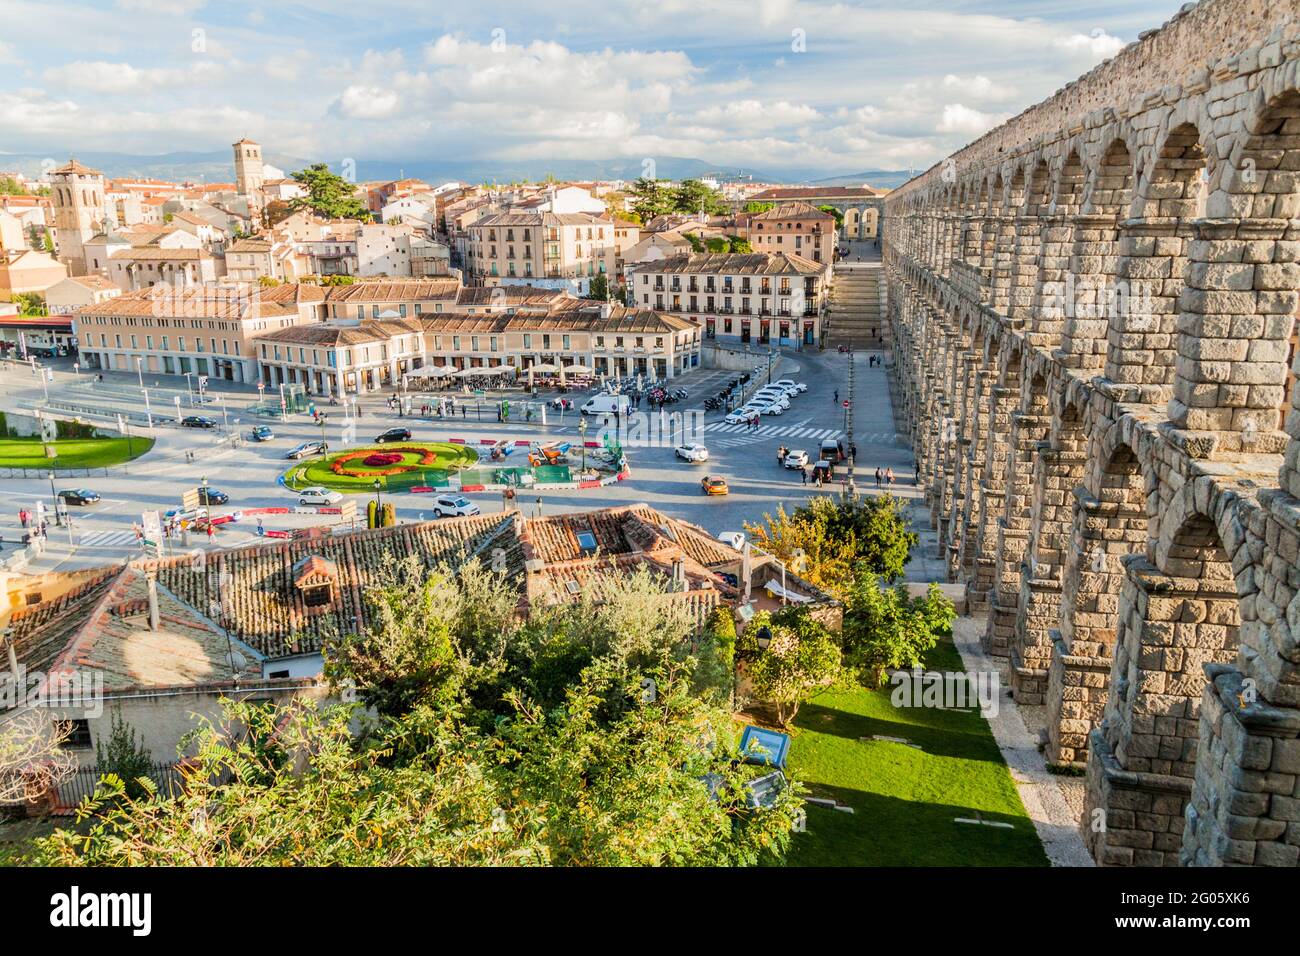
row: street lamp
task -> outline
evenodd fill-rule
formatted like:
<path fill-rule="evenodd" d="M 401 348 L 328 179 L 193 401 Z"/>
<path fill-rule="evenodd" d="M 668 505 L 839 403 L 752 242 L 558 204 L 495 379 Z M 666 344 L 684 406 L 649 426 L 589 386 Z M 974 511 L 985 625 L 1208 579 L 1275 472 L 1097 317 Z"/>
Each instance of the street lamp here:
<path fill-rule="evenodd" d="M 375 492 L 376 512 L 376 522 L 381 521 L 381 508 L 382 510 L 381 495 L 382 482 L 380 478 L 375 478 L 372 485 Z"/>
<path fill-rule="evenodd" d="M 588 428 L 588 420 L 584 415 L 580 420 L 578 427 L 578 431 L 580 436 L 582 448 L 581 449 L 581 473 L 585 474 L 585 457 L 586 449 L 585 438 Z"/>
<path fill-rule="evenodd" d="M 769 626 L 763 625 L 756 633 L 756 642 L 759 649 L 765 651 L 769 646 L 773 636 L 773 633 Z"/>
<path fill-rule="evenodd" d="M 135 356 L 134 359 L 137 370 L 139 388 L 140 386 L 143 390 L 142 365 L 142 356 Z"/>
<path fill-rule="evenodd" d="M 62 522 L 58 505 L 59 501 L 55 487 L 54 481 L 55 477 L 55 473 L 52 469 L 48 474 L 49 479 L 54 512 L 56 519 L 56 526 L 61 526 Z"/>
<path fill-rule="evenodd" d="M 147 425 L 151 430 L 153 427 L 151 409 L 147 388 L 142 388 L 146 409 L 147 421 Z"/>

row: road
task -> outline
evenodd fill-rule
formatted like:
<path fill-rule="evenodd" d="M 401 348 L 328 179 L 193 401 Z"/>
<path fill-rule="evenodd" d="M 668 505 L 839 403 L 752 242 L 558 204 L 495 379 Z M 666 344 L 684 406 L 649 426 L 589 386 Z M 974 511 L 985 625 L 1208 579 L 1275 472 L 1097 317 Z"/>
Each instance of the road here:
<path fill-rule="evenodd" d="M 792 352 L 785 354 L 775 377 L 797 379 L 809 386 L 782 416 L 764 417 L 757 432 L 723 424 L 721 412 L 707 413 L 703 437 L 712 457 L 706 464 L 688 464 L 675 459 L 672 441 L 628 449 L 631 479 L 602 488 L 582 491 L 521 492 L 518 503 L 529 514 L 545 514 L 644 503 L 717 532 L 737 529 L 782 505 L 791 510 L 819 491 L 776 463 L 778 446 L 807 450 L 814 461 L 820 438 L 839 437 L 844 426 L 848 355 Z M 285 451 L 302 440 L 323 437 L 335 448 L 343 448 L 341 412 L 327 407 L 332 416 L 323 433 L 305 414 L 271 424 L 276 434 L 274 441 L 233 448 L 209 430 L 158 428 L 153 452 L 108 476 L 56 479 L 56 488 L 89 487 L 104 496 L 96 505 L 72 508 L 73 531 L 50 525 L 48 551 L 26 568 L 30 571 L 62 570 L 99 565 L 140 555 L 132 528 L 145 510 L 176 508 L 182 492 L 207 478 L 209 486 L 230 494 L 231 503 L 219 510 L 294 505 L 297 497 L 275 481 L 286 470 Z M 893 467 L 898 494 L 914 497 L 912 455 L 895 437 L 885 367 L 869 365 L 867 352 L 856 355 L 855 442 L 858 448 L 858 490 L 875 493 L 874 468 Z M 570 412 L 561 423 L 553 414 L 545 428 L 492 422 L 468 423 L 399 417 L 376 395 L 363 398 L 356 439 L 365 443 L 385 428 L 400 424 L 412 429 L 415 440 L 501 438 L 578 440 L 577 417 Z M 21 535 L 16 513 L 52 496 L 48 479 L 0 479 L 0 536 L 7 556 Z M 0 374 L 0 408 L 12 407 L 41 388 L 28 375 Z M 686 407 L 714 392 L 735 373 L 702 369 L 682 380 L 691 393 Z M 399 521 L 432 518 L 426 494 L 383 495 L 396 504 Z M 233 547 L 258 542 L 254 521 L 222 526 L 212 546 Z M 257 395 L 232 390 L 223 392 L 230 415 L 245 433 L 254 420 L 241 412 Z M 267 529 L 302 528 L 328 520 L 314 515 L 289 515 L 264 518 Z M 727 477 L 731 494 L 721 498 L 702 495 L 698 481 L 707 473 Z M 486 513 L 502 508 L 498 491 L 470 495 Z M 191 541 L 188 546 L 207 546 L 209 542 Z"/>

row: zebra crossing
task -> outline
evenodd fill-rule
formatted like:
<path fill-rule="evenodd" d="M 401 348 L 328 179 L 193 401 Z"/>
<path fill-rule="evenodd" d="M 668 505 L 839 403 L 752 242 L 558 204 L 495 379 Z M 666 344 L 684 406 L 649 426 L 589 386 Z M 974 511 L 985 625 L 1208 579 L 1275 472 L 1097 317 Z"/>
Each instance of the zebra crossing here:
<path fill-rule="evenodd" d="M 761 425 L 755 430 L 744 424 L 728 424 L 724 422 L 715 422 L 704 426 L 705 435 L 726 437 L 718 437 L 713 443 L 723 447 L 736 447 L 770 439 L 782 438 L 794 440 L 803 439 L 811 445 L 825 440 L 839 438 L 844 433 L 839 429 L 808 426 L 801 422 L 794 425 Z"/>
<path fill-rule="evenodd" d="M 96 547 L 113 548 L 133 545 L 137 543 L 137 538 L 134 531 L 92 531 L 79 536 L 79 547 Z"/>

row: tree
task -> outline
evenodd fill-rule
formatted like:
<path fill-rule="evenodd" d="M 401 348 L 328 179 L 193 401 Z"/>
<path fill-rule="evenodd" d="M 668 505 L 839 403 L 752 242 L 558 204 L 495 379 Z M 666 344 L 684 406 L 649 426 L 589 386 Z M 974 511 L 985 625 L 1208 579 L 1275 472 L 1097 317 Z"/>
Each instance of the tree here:
<path fill-rule="evenodd" d="M 43 297 L 38 293 L 14 293 L 11 300 L 19 306 L 20 315 L 46 315 L 46 306 Z"/>
<path fill-rule="evenodd" d="M 861 568 L 846 601 L 842 632 L 845 663 L 866 687 L 880 687 L 889 668 L 912 668 L 921 666 L 925 655 L 951 627 L 956 615 L 954 606 L 934 583 L 930 584 L 926 596 L 912 598 L 901 584 L 892 588 L 881 587 L 878 575 Z"/>
<path fill-rule="evenodd" d="M 742 253 L 746 254 L 754 252 L 752 246 L 749 240 L 736 236 L 729 236 L 730 250 L 733 253 Z"/>
<path fill-rule="evenodd" d="M 814 498 L 790 514 L 780 507 L 776 515 L 764 514 L 763 523 L 745 525 L 756 544 L 787 564 L 790 569 L 820 588 L 842 598 L 853 585 L 856 566 L 861 565 L 890 582 L 901 579 L 912 549 L 920 538 L 910 528 L 902 500 L 889 495 L 858 498 L 821 496 Z"/>
<path fill-rule="evenodd" d="M 289 217 L 294 211 L 289 202 L 281 199 L 274 199 L 267 204 L 263 212 L 264 220 L 268 226 L 274 226 Z"/>
<path fill-rule="evenodd" d="M 610 284 L 608 278 L 604 275 L 596 275 L 590 280 L 587 294 L 583 297 L 590 300 L 596 300 L 605 301 L 611 297 Z"/>
<path fill-rule="evenodd" d="M 794 719 L 802 703 L 836 683 L 841 677 L 841 650 L 830 631 L 803 609 L 784 611 L 770 618 L 761 613 L 754 616 L 746 627 L 747 638 L 757 628 L 767 627 L 773 632 L 768 647 L 757 654 L 748 665 L 747 671 L 754 696 L 775 706 L 778 723 L 787 728 Z"/>
<path fill-rule="evenodd" d="M 729 211 L 729 207 L 721 193 L 697 179 L 687 179 L 680 182 L 672 192 L 673 209 L 678 212 L 693 214 L 702 212 L 707 215 L 720 215 Z"/>
<path fill-rule="evenodd" d="M 0 805 L 41 797 L 73 772 L 75 761 L 63 746 L 71 731 L 70 724 L 49 722 L 44 714 L 29 710 L 15 714 L 0 724 Z"/>
<path fill-rule="evenodd" d="M 768 211 L 776 207 L 776 203 L 772 202 L 761 202 L 751 201 L 746 204 L 745 211 L 752 214 L 756 214 Z"/>
<path fill-rule="evenodd" d="M 124 793 L 131 798 L 143 797 L 149 790 L 148 775 L 152 762 L 150 751 L 141 742 L 137 744 L 135 732 L 122 718 L 120 707 L 116 707 L 110 717 L 110 733 L 107 742 L 100 739 L 96 740 L 97 767 L 102 775 L 112 774 L 121 781 Z"/>
<path fill-rule="evenodd" d="M 333 687 L 355 689 L 360 700 L 383 717 L 400 717 L 420 705 L 445 705 L 459 698 L 463 672 L 451 632 L 459 598 L 453 576 L 441 571 L 427 572 L 413 555 L 402 562 L 388 560 L 379 571 L 378 582 L 365 590 L 364 597 L 373 624 L 362 633 L 330 637 L 324 645 L 325 674 Z"/>
<path fill-rule="evenodd" d="M 0 195 L 9 195 L 22 196 L 28 194 L 27 189 L 12 176 L 0 176 Z"/>
<path fill-rule="evenodd" d="M 333 173 L 325 163 L 317 163 L 291 174 L 292 178 L 306 188 L 308 195 L 291 199 L 289 204 L 292 212 L 306 208 L 330 219 L 344 219 L 369 220 L 370 216 L 368 209 L 354 194 L 354 186 L 342 177 Z"/>
<path fill-rule="evenodd" d="M 832 205 L 827 204 L 816 207 L 821 211 L 830 214 L 835 218 L 837 230 L 843 226 L 843 221 L 844 215 L 842 211 Z"/>
<path fill-rule="evenodd" d="M 631 199 L 631 210 L 645 224 L 657 216 L 667 214 L 675 210 L 674 200 L 664 180 L 649 179 L 642 177 L 633 182 L 627 191 Z"/>

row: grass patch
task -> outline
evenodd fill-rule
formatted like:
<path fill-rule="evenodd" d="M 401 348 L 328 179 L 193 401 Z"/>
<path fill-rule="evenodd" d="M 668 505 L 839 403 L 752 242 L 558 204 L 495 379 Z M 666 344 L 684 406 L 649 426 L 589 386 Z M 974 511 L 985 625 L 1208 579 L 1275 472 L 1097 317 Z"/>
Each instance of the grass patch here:
<path fill-rule="evenodd" d="M 109 467 L 138 458 L 152 449 L 155 440 L 144 437 L 112 437 L 93 439 L 63 439 L 48 443 L 57 453 L 55 458 L 46 458 L 45 445 L 37 438 L 0 439 L 0 468 L 52 469 L 57 470 Z"/>
<path fill-rule="evenodd" d="M 410 441 L 406 442 L 357 446 L 326 456 L 297 463 L 284 474 L 285 485 L 293 490 L 319 485 L 345 493 L 365 493 L 373 491 L 373 482 L 377 476 L 385 490 L 402 490 L 416 484 L 436 485 L 445 483 L 450 474 L 471 466 L 478 461 L 478 454 L 470 447 L 451 443 Z M 420 465 L 422 455 L 403 451 L 401 465 L 419 466 L 417 470 L 385 476 L 374 474 L 355 476 L 336 474 L 331 467 L 340 456 L 364 452 L 389 454 L 398 452 L 401 447 L 418 447 L 435 453 L 435 460 L 427 465 Z M 385 469 L 366 466 L 360 457 L 344 463 L 349 470 L 378 472 Z"/>
<path fill-rule="evenodd" d="M 796 834 L 786 864 L 800 866 L 1046 866 L 1048 861 L 986 721 L 977 713 L 922 708 L 896 708 L 890 703 L 891 686 L 873 691 L 863 689 L 823 694 L 801 707 L 789 760 L 791 774 L 807 786 L 813 796 L 832 798 L 855 809 L 852 814 L 808 804 L 807 832 Z M 959 653 L 947 639 L 927 657 L 927 669 L 963 671 Z M 984 819 L 1013 824 L 1012 830 L 954 823 L 954 817 L 974 817 L 977 813 Z M 889 742 L 858 740 L 875 735 L 905 738 L 922 749 Z"/>

